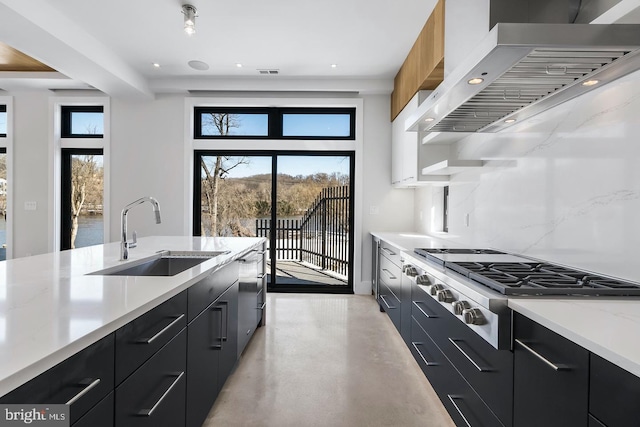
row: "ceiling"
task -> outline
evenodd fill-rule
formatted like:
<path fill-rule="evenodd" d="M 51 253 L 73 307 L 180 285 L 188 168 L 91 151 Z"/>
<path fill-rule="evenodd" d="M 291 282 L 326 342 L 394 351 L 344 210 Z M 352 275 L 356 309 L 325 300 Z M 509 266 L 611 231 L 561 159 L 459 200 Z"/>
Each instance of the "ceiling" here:
<path fill-rule="evenodd" d="M 184 34 L 181 7 L 187 0 L 120 0 L 98 1 L 74 0 L 0 0 L 0 41 L 56 70 L 47 72 L 0 71 L 0 88 L 8 91 L 27 88 L 68 89 L 96 88 L 110 95 L 134 98 L 153 98 L 157 93 L 195 91 L 352 91 L 364 93 L 390 93 L 394 77 L 435 5 L 436 0 L 322 0 L 235 0 L 231 1 L 189 0 L 198 10 L 195 36 Z M 187 64 L 194 59 L 209 65 L 208 71 L 195 70 Z M 260 75 L 258 69 L 279 70 L 277 75 Z"/>

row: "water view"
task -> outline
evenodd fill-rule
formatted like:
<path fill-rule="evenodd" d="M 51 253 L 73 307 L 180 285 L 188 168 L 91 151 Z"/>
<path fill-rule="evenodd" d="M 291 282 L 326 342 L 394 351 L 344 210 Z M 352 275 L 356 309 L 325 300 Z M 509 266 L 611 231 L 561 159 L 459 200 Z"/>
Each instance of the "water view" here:
<path fill-rule="evenodd" d="M 75 242 L 75 247 L 77 248 L 95 245 L 104 243 L 104 238 L 103 215 L 84 215 L 78 217 L 78 230 Z"/>

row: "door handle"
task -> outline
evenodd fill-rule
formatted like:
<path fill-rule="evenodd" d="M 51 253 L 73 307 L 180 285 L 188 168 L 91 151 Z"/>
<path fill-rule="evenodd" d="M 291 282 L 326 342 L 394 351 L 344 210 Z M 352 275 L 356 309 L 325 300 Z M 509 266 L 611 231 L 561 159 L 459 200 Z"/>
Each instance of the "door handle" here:
<path fill-rule="evenodd" d="M 551 368 L 556 371 L 565 370 L 570 370 L 567 365 L 557 364 L 550 361 L 539 353 L 534 350 L 529 346 L 520 340 L 515 338 L 515 342 L 522 347 L 531 354 L 533 355 L 545 364 Z"/>
<path fill-rule="evenodd" d="M 216 338 L 216 341 L 219 340 L 221 344 L 212 344 L 209 348 L 222 350 L 223 348 L 222 342 L 223 332 L 222 311 L 222 307 L 213 307 L 212 306 L 211 311 L 217 312 L 219 311 L 220 312 L 219 333 L 219 338 Z"/>

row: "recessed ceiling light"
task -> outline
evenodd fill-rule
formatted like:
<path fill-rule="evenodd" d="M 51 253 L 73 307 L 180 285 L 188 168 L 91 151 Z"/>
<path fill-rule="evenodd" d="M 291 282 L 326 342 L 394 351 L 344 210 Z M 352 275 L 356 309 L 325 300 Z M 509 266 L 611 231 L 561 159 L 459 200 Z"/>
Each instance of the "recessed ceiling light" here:
<path fill-rule="evenodd" d="M 240 63 L 236 63 L 236 67 L 238 68 L 242 68 L 243 65 Z"/>
<path fill-rule="evenodd" d="M 588 86 L 586 87 L 593 86 L 599 83 L 599 80 L 593 79 L 589 80 L 587 80 L 582 83 L 583 86 Z"/>
<path fill-rule="evenodd" d="M 504 122 L 509 124 L 512 123 L 516 122 L 516 119 L 506 119 Z"/>
<path fill-rule="evenodd" d="M 331 64 L 331 68 L 337 68 L 337 64 Z"/>
<path fill-rule="evenodd" d="M 200 61 L 196 60 L 192 60 L 188 62 L 188 65 L 192 68 L 199 71 L 204 71 L 209 69 L 209 65 L 207 63 Z"/>
<path fill-rule="evenodd" d="M 481 83 L 485 80 L 483 78 L 475 77 L 477 78 L 473 78 L 469 80 L 468 79 L 468 84 L 472 85 L 476 85 Z"/>
<path fill-rule="evenodd" d="M 423 120 L 426 122 L 433 122 L 435 119 L 431 117 L 428 117 Z"/>
<path fill-rule="evenodd" d="M 160 68 L 160 64 L 158 63 L 152 63 L 153 67 L 158 68 Z"/>

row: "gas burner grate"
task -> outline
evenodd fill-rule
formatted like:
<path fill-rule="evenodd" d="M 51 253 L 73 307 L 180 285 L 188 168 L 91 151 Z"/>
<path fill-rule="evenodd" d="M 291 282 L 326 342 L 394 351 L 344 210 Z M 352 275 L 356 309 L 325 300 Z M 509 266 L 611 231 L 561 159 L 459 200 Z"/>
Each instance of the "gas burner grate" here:
<path fill-rule="evenodd" d="M 446 262 L 446 267 L 476 282 L 506 295 L 567 295 L 620 296 L 640 296 L 640 284 L 593 275 L 587 272 L 546 263 L 493 263 L 471 262 Z"/>

